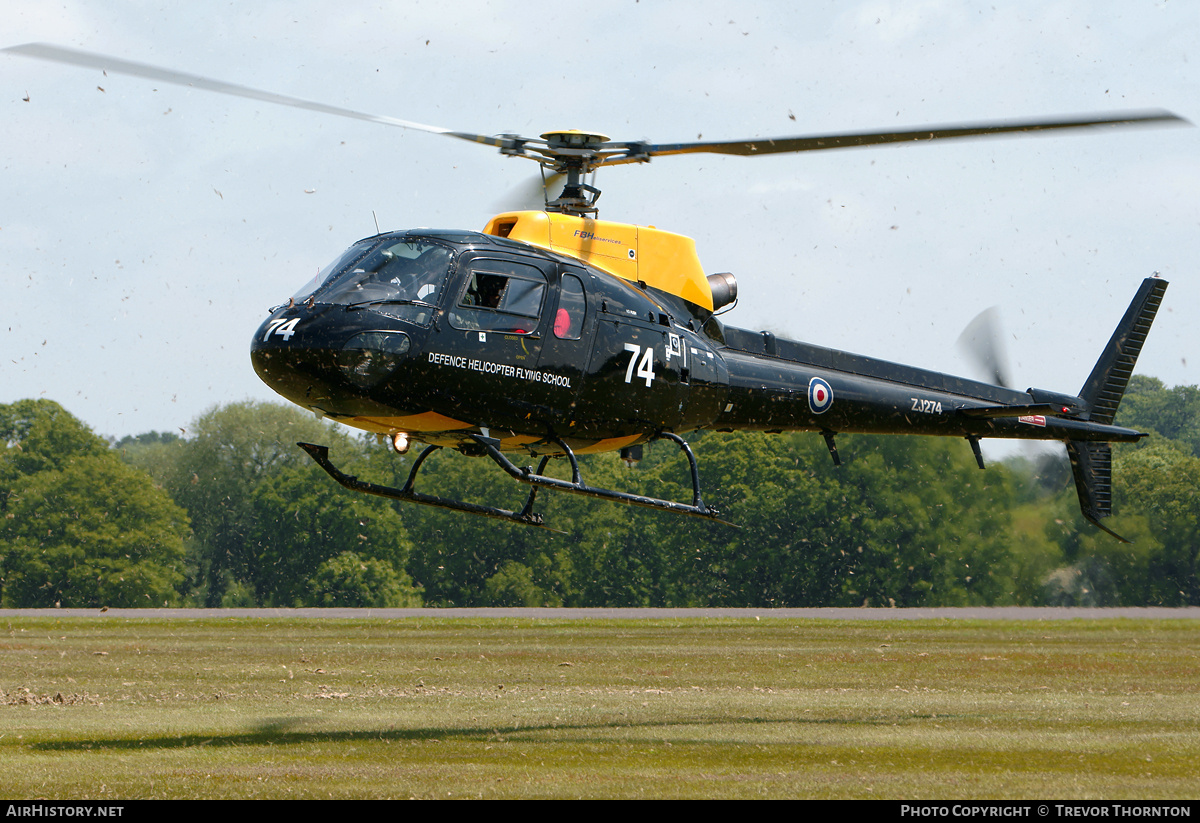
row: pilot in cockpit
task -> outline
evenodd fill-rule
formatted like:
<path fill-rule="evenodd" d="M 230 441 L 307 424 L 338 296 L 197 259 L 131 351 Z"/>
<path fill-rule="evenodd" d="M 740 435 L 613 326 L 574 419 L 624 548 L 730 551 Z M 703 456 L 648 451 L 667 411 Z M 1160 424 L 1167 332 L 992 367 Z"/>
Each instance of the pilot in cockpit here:
<path fill-rule="evenodd" d="M 436 301 L 438 288 L 446 273 L 447 255 L 443 249 L 430 249 L 415 260 L 412 265 L 412 293 L 417 300 L 432 303 Z"/>
<path fill-rule="evenodd" d="M 415 259 L 397 257 L 382 268 L 377 277 L 394 287 L 407 299 L 430 303 L 436 302 L 438 289 L 446 273 L 446 251 L 439 248 L 431 248 Z"/>

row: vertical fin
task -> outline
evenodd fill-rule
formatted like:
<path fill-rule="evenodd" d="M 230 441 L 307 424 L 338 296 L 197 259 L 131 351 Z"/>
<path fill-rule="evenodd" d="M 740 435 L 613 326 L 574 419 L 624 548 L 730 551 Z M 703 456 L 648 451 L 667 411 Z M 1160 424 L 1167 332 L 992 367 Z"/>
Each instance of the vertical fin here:
<path fill-rule="evenodd" d="M 1101 529 L 1124 543 L 1131 542 L 1105 526 L 1101 521 L 1112 514 L 1112 472 L 1110 444 L 1105 442 L 1070 441 L 1066 445 L 1075 481 L 1081 509 L 1086 519 Z"/>
<path fill-rule="evenodd" d="M 1154 277 L 1145 279 L 1080 392 L 1080 396 L 1089 406 L 1088 420 L 1104 424 L 1112 424 L 1140 352 L 1167 287 L 1167 281 Z"/>
<path fill-rule="evenodd" d="M 1080 396 L 1086 405 L 1086 418 L 1090 421 L 1106 425 L 1112 424 L 1145 340 L 1167 287 L 1167 281 L 1152 277 L 1144 280 L 1080 392 Z M 1087 520 L 1122 542 L 1130 542 L 1102 524 L 1102 520 L 1112 514 L 1112 464 L 1110 443 L 1094 441 L 1068 441 L 1067 448 L 1082 512 Z"/>

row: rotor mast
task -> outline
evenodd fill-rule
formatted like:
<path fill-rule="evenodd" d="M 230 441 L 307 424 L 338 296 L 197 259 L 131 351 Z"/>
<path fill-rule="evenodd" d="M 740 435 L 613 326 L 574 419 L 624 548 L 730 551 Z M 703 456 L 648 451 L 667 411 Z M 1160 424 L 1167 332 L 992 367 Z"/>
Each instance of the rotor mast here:
<path fill-rule="evenodd" d="M 547 203 L 547 210 L 584 217 L 596 217 L 598 213 L 596 203 L 601 193 L 599 189 L 585 182 L 586 175 L 594 172 L 604 159 L 600 148 L 610 140 L 606 135 L 575 130 L 545 132 L 541 137 L 547 144 L 542 165 L 553 169 L 555 173 L 565 176 L 564 188 L 556 199 Z"/>

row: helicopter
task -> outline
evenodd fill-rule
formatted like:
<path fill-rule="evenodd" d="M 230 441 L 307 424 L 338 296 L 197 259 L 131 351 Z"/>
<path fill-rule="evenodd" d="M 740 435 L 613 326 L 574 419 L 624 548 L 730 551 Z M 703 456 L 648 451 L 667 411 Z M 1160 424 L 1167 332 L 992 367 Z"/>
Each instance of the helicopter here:
<path fill-rule="evenodd" d="M 1112 512 L 1111 442 L 1135 442 L 1147 434 L 1115 425 L 1114 417 L 1168 284 L 1156 275 L 1144 280 L 1078 394 L 1008 387 L 997 371 L 996 385 L 730 326 L 719 318 L 737 303 L 739 283 L 731 273 L 706 274 L 691 238 L 665 230 L 599 219 L 597 169 L 679 154 L 710 153 L 749 157 L 909 142 L 1066 130 L 1188 124 L 1183 118 L 1163 110 L 921 127 L 900 130 L 700 142 L 615 141 L 600 133 L 570 129 L 544 132 L 537 139 L 514 134 L 482 135 L 339 108 L 168 69 L 48 44 L 32 43 L 2 49 L 8 53 L 119 73 L 479 143 L 539 164 L 545 208 L 496 214 L 481 231 L 420 229 L 380 232 L 356 242 L 269 314 L 252 336 L 250 358 L 257 375 L 280 396 L 327 419 L 379 435 L 398 454 L 424 443 L 400 489 L 367 482 L 338 470 L 324 445 L 298 443 L 336 482 L 354 491 L 550 529 L 535 508 L 538 490 L 549 489 L 723 522 L 722 512 L 703 500 L 697 459 L 683 435 L 702 430 L 820 433 L 835 465 L 841 465 L 835 437 L 842 433 L 913 434 L 964 437 L 982 470 L 981 438 L 1060 441 L 1066 444 L 1082 513 L 1094 526 L 1127 543 L 1103 522 Z M 646 443 L 672 441 L 688 459 L 692 486 L 690 503 L 591 486 L 583 479 L 577 455 L 615 451 L 632 463 Z M 418 492 L 416 480 L 429 456 L 443 447 L 490 460 L 530 492 L 519 511 Z M 554 458 L 568 460 L 570 480 L 545 473 Z M 513 463 L 511 454 L 540 459 L 537 467 Z"/>

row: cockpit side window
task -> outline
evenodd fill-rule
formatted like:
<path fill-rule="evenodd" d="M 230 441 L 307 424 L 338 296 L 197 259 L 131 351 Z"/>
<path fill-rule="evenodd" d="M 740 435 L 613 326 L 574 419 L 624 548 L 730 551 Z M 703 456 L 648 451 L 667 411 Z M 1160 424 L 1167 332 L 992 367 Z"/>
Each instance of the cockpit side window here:
<path fill-rule="evenodd" d="M 539 324 L 546 287 L 546 276 L 536 267 L 506 260 L 476 259 L 467 263 L 463 288 L 457 304 L 448 314 L 452 327 L 467 330 L 498 331 L 515 334 L 529 334 L 535 332 Z"/>
<path fill-rule="evenodd" d="M 555 336 L 561 339 L 572 340 L 580 339 L 584 322 L 586 307 L 583 285 L 579 278 L 571 274 L 563 274 L 561 281 L 559 301 L 554 321 L 553 329 Z"/>

